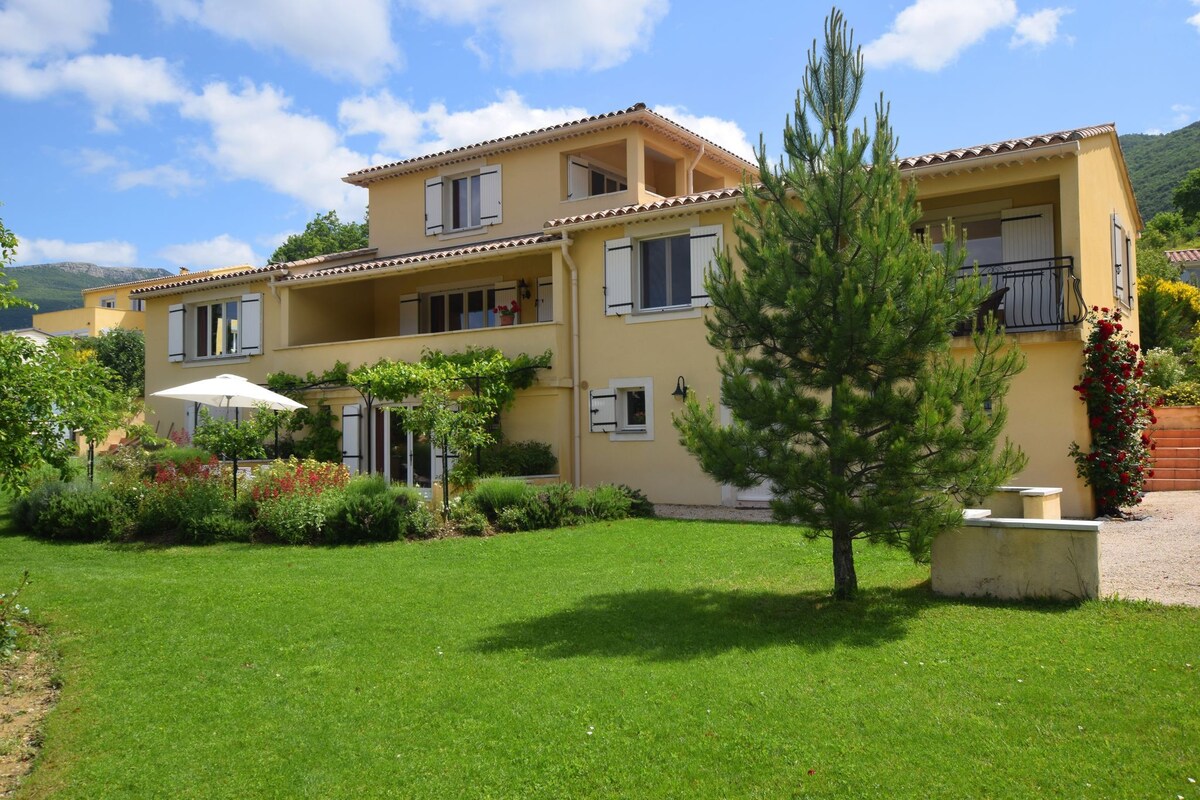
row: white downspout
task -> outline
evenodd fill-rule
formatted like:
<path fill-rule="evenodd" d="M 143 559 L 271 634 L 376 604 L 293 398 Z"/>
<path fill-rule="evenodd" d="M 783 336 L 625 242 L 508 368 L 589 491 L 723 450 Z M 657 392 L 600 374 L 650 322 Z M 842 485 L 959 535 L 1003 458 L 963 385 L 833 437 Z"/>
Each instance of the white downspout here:
<path fill-rule="evenodd" d="M 580 359 L 579 307 L 578 292 L 578 274 L 577 267 L 569 252 L 570 239 L 565 237 L 560 242 L 563 260 L 570 270 L 571 320 L 572 357 L 571 376 L 573 410 L 572 419 L 573 483 L 577 489 L 581 486 L 581 460 Z"/>
<path fill-rule="evenodd" d="M 690 195 L 694 193 L 694 171 L 705 153 L 705 144 L 702 140 L 700 144 L 700 148 L 694 160 L 687 166 L 686 190 L 686 194 Z"/>

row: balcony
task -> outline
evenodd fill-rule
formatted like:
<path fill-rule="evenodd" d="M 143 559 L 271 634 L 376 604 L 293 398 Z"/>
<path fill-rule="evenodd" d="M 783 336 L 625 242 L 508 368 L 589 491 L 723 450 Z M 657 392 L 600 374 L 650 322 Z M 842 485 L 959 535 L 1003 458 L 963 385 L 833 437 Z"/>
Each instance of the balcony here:
<path fill-rule="evenodd" d="M 1074 273 L 1072 256 L 1048 258 L 978 265 L 979 279 L 989 287 L 993 307 L 981 307 L 982 311 L 992 311 L 1008 333 L 1059 330 L 1082 322 L 1086 314 L 1078 277 Z M 975 267 L 960 269 L 959 279 L 970 277 L 975 271 Z M 955 331 L 956 335 L 962 335 L 966 331 Z"/>

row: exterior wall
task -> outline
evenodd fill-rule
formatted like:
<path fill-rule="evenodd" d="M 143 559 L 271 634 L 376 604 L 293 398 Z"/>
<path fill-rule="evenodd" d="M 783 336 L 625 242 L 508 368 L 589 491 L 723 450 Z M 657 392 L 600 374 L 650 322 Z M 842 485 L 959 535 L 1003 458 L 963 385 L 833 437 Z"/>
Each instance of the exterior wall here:
<path fill-rule="evenodd" d="M 1124 165 L 1119 159 L 1119 147 L 1114 134 L 1081 141 L 1079 192 L 1080 199 L 1081 251 L 1085 271 L 1082 276 L 1084 296 L 1087 306 L 1115 307 L 1118 303 L 1113 290 L 1111 233 L 1111 215 L 1116 212 L 1130 239 L 1136 241 L 1142 225 L 1124 170 Z M 1138 309 L 1135 301 L 1131 307 L 1121 306 L 1122 313 L 1127 315 L 1125 327 L 1133 341 L 1139 341 Z M 1136 282 L 1136 248 L 1131 249 L 1132 282 Z"/>
<path fill-rule="evenodd" d="M 547 220 L 657 199 L 646 188 L 643 145 L 690 163 L 697 154 L 635 124 L 574 137 L 542 146 L 502 153 L 492 157 L 450 164 L 383 180 L 369 185 L 370 244 L 385 256 L 522 235 L 540 231 Z M 474 231 L 425 236 L 425 180 L 439 176 L 452 176 L 495 164 L 501 164 L 502 222 Z M 566 200 L 566 157 L 594 147 L 610 151 L 623 140 L 625 147 L 625 170 L 629 188 L 625 191 L 576 200 Z M 717 179 L 724 186 L 737 186 L 741 173 L 703 158 L 699 168 Z M 676 183 L 682 193 L 682 175 Z"/>
<path fill-rule="evenodd" d="M 127 304 L 125 309 L 100 308 L 95 306 L 35 314 L 33 318 L 33 327 L 58 335 L 80 335 L 93 336 L 118 327 L 137 330 L 143 329 L 145 325 L 145 312 L 127 310 Z"/>

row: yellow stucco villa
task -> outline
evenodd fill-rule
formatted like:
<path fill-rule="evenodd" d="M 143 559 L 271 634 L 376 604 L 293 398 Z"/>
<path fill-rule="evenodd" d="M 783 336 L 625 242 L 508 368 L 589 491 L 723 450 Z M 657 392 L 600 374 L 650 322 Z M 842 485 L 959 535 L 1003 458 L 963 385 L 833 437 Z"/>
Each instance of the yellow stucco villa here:
<path fill-rule="evenodd" d="M 756 166 L 639 104 L 620 111 L 359 171 L 343 179 L 369 191 L 370 248 L 304 260 L 179 279 L 131 292 L 146 304 L 147 392 L 230 371 L 264 383 L 269 372 L 320 373 L 339 360 L 354 366 L 383 358 L 417 360 L 426 348 L 448 352 L 491 344 L 511 356 L 552 350 L 554 362 L 501 420 L 506 439 L 547 441 L 558 457 L 561 479 L 583 484 L 624 483 L 640 488 L 655 502 L 717 505 L 762 502 L 763 491 L 739 492 L 710 480 L 680 445 L 671 423 L 679 387 L 717 400 L 718 376 L 702 323 L 708 303 L 701 280 L 715 249 L 730 243 L 741 178 Z M 1008 287 L 999 312 L 1029 364 L 1013 385 L 1007 433 L 1030 457 L 1016 483 L 1062 487 L 1065 516 L 1092 516 L 1092 500 L 1068 456 L 1068 445 L 1089 438 L 1083 406 L 1071 388 L 1081 374 L 1084 308 L 1093 305 L 1125 307 L 1136 331 L 1134 238 L 1141 225 L 1114 126 L 1102 125 L 904 159 L 900 167 L 918 183 L 928 236 L 940 236 L 940 221 L 952 216 L 968 233 L 969 256 L 998 288 Z M 341 418 L 345 461 L 353 469 L 385 473 L 393 480 L 420 483 L 438 475 L 418 432 L 404 430 L 385 406 L 365 415 L 363 399 L 349 388 L 324 390 L 324 399 Z M 189 405 L 152 398 L 150 419 L 162 432 L 194 424 Z M 511 325 L 490 310 L 515 301 L 520 311 Z"/>

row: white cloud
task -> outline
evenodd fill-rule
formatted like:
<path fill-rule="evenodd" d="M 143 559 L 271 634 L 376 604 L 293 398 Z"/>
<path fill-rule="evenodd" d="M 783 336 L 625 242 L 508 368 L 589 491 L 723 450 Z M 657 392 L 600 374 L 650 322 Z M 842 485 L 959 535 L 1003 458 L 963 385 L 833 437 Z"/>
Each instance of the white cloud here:
<path fill-rule="evenodd" d="M 96 127 L 101 130 L 111 130 L 116 126 L 112 118 L 119 113 L 143 120 L 148 117 L 149 108 L 159 104 L 180 102 L 186 92 L 169 64 L 162 58 L 144 59 L 137 56 L 107 55 L 85 55 L 74 58 L 55 61 L 39 67 L 20 59 L 0 59 L 0 92 L 31 101 L 62 92 L 78 93 L 87 98 L 94 109 Z"/>
<path fill-rule="evenodd" d="M 605 69 L 624 62 L 636 50 L 645 49 L 656 25 L 667 13 L 669 0 L 575 0 L 566 4 L 555 0 L 411 0 L 426 17 L 455 24 L 471 24 L 478 35 L 467 40 L 467 47 L 476 52 L 492 37 L 498 38 L 508 63 L 518 72 L 558 69 Z"/>
<path fill-rule="evenodd" d="M 983 39 L 991 30 L 1011 25 L 1017 17 L 1016 0 L 917 0 L 896 16 L 890 31 L 863 48 L 864 61 L 871 67 L 886 67 L 897 63 L 908 64 L 922 71 L 936 72 L 953 62 L 961 52 Z"/>
<path fill-rule="evenodd" d="M 1183 127 L 1195 118 L 1195 107 L 1185 104 L 1173 104 L 1170 109 L 1174 115 L 1173 122 L 1174 128 Z"/>
<path fill-rule="evenodd" d="M 1198 13 L 1188 18 L 1187 22 L 1192 25 L 1196 27 L 1199 32 L 1200 30 L 1200 13 Z M 1193 4 L 1200 7 L 1200 0 L 1192 0 Z"/>
<path fill-rule="evenodd" d="M 177 195 L 180 191 L 201 185 L 201 181 L 187 171 L 171 165 L 160 165 L 150 168 L 120 171 L 115 178 L 115 187 L 120 190 L 126 190 L 137 187 L 152 187 L 164 189 L 171 196 Z"/>
<path fill-rule="evenodd" d="M 747 138 L 745 133 L 736 122 L 713 116 L 697 116 L 690 114 L 683 107 L 665 106 L 656 106 L 654 110 L 691 131 L 752 162 L 756 160 L 753 147 Z"/>
<path fill-rule="evenodd" d="M 158 255 L 178 267 L 182 266 L 197 269 L 204 269 L 245 264 L 256 265 L 260 263 L 260 258 L 249 244 L 225 234 L 221 234 L 209 240 L 178 244 L 168 246 L 159 251 Z"/>
<path fill-rule="evenodd" d="M 586 109 L 575 107 L 537 108 L 529 106 L 517 92 L 509 90 L 502 93 L 496 101 L 478 109 L 451 112 L 442 103 L 434 103 L 424 110 L 418 110 L 385 91 L 373 96 L 365 96 L 343 102 L 339 108 L 339 120 L 349 134 L 378 134 L 381 138 L 378 146 L 392 157 L 402 157 L 430 153 L 512 134 L 524 132 L 588 116 Z"/>
<path fill-rule="evenodd" d="M 167 20 L 181 19 L 208 29 L 220 36 L 267 49 L 278 49 L 326 74 L 368 83 L 381 79 L 389 69 L 400 64 L 400 54 L 391 37 L 391 14 L 388 0 L 271 0 L 153 0 Z"/>
<path fill-rule="evenodd" d="M 110 8 L 108 0 L 8 0 L 0 11 L 0 53 L 30 57 L 40 56 L 49 53 L 76 52 L 87 49 L 96 36 L 107 31 Z"/>
<path fill-rule="evenodd" d="M 212 143 L 203 154 L 228 178 L 254 180 L 305 203 L 308 208 L 319 210 L 335 210 L 344 215 L 360 216 L 366 201 L 365 192 L 342 182 L 340 177 L 365 165 L 368 158 L 343 146 L 338 132 L 320 118 L 290 111 L 291 99 L 268 84 L 260 88 L 247 82 L 236 92 L 224 83 L 214 83 L 184 102 L 180 112 L 186 117 L 208 123 L 212 132 Z"/>
<path fill-rule="evenodd" d="M 135 265 L 137 260 L 137 247 L 129 242 L 113 240 L 86 242 L 68 242 L 57 239 L 22 238 L 18 241 L 17 264 L 34 264 L 67 261 L 88 262 L 106 266 L 126 266 Z"/>
<path fill-rule="evenodd" d="M 1010 47 L 1032 46 L 1038 49 L 1044 48 L 1057 40 L 1059 24 L 1064 16 L 1072 12 L 1070 8 L 1052 8 L 1041 10 L 1029 15 L 1022 15 L 1016 22 L 1014 34 L 1010 43 Z"/>

